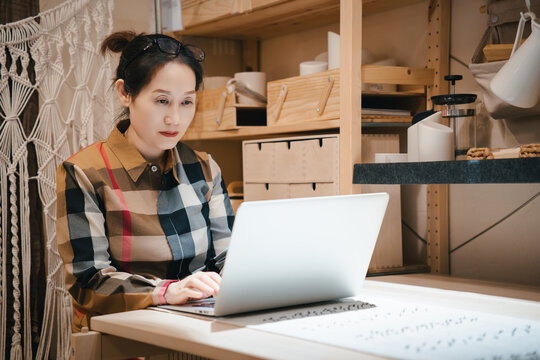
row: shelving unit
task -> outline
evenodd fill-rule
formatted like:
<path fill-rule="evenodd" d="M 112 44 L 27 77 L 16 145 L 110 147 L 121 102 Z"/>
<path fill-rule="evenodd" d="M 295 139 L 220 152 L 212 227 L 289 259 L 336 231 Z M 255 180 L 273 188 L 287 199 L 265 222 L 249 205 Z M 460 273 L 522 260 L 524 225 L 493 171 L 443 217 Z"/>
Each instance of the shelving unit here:
<path fill-rule="evenodd" d="M 194 0 L 182 2 L 184 29 L 171 35 L 180 38 L 185 35 L 209 36 L 218 38 L 261 39 L 332 23 L 339 21 L 341 38 L 340 97 L 340 120 L 312 121 L 295 124 L 286 124 L 269 127 L 253 127 L 222 131 L 188 132 L 184 140 L 192 141 L 227 140 L 239 140 L 283 134 L 304 134 L 308 132 L 329 131 L 339 131 L 340 137 L 340 194 L 359 193 L 361 189 L 352 185 L 353 165 L 361 160 L 361 135 L 363 126 L 400 127 L 406 126 L 411 121 L 410 117 L 359 116 L 363 102 L 369 103 L 370 99 L 377 97 L 395 102 L 417 102 L 416 111 L 426 107 L 426 91 L 430 94 L 437 93 L 440 74 L 447 72 L 437 67 L 444 54 L 436 54 L 432 63 L 425 69 L 415 69 L 400 67 L 361 66 L 362 32 L 362 16 L 419 2 L 418 0 L 297 0 L 293 1 L 287 0 Z M 400 85 L 418 86 L 415 91 L 398 92 L 378 94 L 371 92 L 362 93 L 361 83 L 396 83 L 397 78 Z M 429 25 L 433 27 L 433 33 L 442 34 L 444 30 L 438 28 L 449 14 L 440 13 L 439 3 L 447 3 L 448 0 L 432 1 L 433 8 L 429 13 L 435 20 Z M 440 52 L 448 48 L 445 44 L 436 47 Z"/>
<path fill-rule="evenodd" d="M 243 0 L 182 0 L 182 6 L 184 30 L 171 33 L 178 37 L 185 35 L 205 36 L 238 39 L 261 39 L 283 35 L 329 24 L 340 22 L 340 0 L 253 0 L 249 1 Z M 363 13 L 367 15 L 419 2 L 419 0 L 362 0 Z M 361 0 L 355 0 L 357 4 Z"/>
<path fill-rule="evenodd" d="M 449 0 L 434 0 L 430 2 L 429 15 L 429 58 L 425 69 L 415 69 L 400 67 L 361 66 L 362 40 L 362 16 L 417 3 L 421 0 L 211 0 L 210 0 L 188 0 L 182 2 L 184 30 L 170 34 L 180 39 L 184 36 L 202 36 L 244 40 L 244 50 L 253 53 L 259 40 L 288 34 L 340 22 L 341 60 L 339 75 L 339 108 L 340 119 L 321 121 L 308 121 L 300 123 L 251 127 L 222 131 L 188 132 L 183 140 L 199 144 L 213 144 L 214 149 L 219 146 L 221 156 L 228 151 L 227 146 L 234 148 L 228 162 L 221 162 L 221 167 L 241 167 L 240 140 L 273 137 L 285 135 L 303 135 L 317 133 L 339 133 L 339 194 L 361 193 L 360 185 L 353 183 L 353 169 L 355 164 L 362 162 L 362 128 L 373 127 L 402 129 L 410 124 L 411 116 L 373 116 L 361 115 L 363 102 L 374 108 L 373 101 L 415 104 L 414 112 L 429 108 L 429 96 L 446 92 L 443 77 L 448 71 L 449 25 Z M 385 93 L 362 92 L 362 82 L 369 83 L 408 85 L 409 91 Z M 438 229 L 439 234 L 448 233 L 441 224 Z M 439 202 L 443 208 L 446 200 L 441 198 Z M 439 198 L 443 192 L 437 191 Z"/>

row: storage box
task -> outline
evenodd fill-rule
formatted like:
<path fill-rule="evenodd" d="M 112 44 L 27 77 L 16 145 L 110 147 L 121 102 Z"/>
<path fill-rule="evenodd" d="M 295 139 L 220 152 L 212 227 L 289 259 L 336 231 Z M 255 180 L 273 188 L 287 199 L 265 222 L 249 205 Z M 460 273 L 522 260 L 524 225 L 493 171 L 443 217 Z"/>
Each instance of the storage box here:
<path fill-rule="evenodd" d="M 337 134 L 258 140 L 243 141 L 243 161 L 244 195 L 246 201 L 317 196 L 336 195 L 339 191 L 339 139 Z"/>
<path fill-rule="evenodd" d="M 236 103 L 236 94 L 233 86 L 229 87 L 225 86 L 209 90 L 202 90 L 197 93 L 197 107 L 194 118 L 187 133 L 192 132 L 198 133 L 203 132 L 234 129 L 245 126 L 262 126 L 266 125 L 266 105 L 247 105 Z"/>
<path fill-rule="evenodd" d="M 244 201 L 249 201 L 335 195 L 339 195 L 339 135 L 335 134 L 243 141 L 243 150 Z M 370 272 L 383 272 L 402 266 L 401 212 L 400 185 L 362 185 L 362 192 L 388 192 L 390 196 L 389 203 L 369 268 Z M 399 134 L 362 134 L 362 163 L 374 162 L 374 153 L 399 153 Z"/>
<path fill-rule="evenodd" d="M 339 93 L 340 73 L 339 69 L 335 69 L 314 74 L 300 76 L 269 82 L 267 89 L 268 98 L 267 115 L 267 122 L 269 126 L 310 121 L 339 119 L 340 115 L 340 98 Z"/>

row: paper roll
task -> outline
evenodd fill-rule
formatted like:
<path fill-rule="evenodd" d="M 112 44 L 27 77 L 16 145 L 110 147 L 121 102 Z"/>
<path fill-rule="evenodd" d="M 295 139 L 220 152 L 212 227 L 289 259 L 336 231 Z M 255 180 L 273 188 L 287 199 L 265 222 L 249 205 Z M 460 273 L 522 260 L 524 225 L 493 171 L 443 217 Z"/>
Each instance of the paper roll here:
<path fill-rule="evenodd" d="M 407 129 L 407 162 L 419 162 L 418 147 L 418 128 L 420 123 L 416 123 Z"/>
<path fill-rule="evenodd" d="M 428 122 L 423 121 L 419 123 L 418 132 L 418 153 L 419 161 L 449 161 L 454 160 L 453 133 L 452 129 L 440 123 L 428 121 Z"/>
<path fill-rule="evenodd" d="M 407 140 L 408 162 L 431 161 L 443 161 L 454 160 L 454 154 L 453 133 L 452 129 L 442 124 L 442 114 L 440 111 L 409 127 L 407 131 Z"/>
<path fill-rule="evenodd" d="M 340 68 L 340 35 L 333 32 L 328 32 L 328 68 L 329 70 L 333 69 Z"/>

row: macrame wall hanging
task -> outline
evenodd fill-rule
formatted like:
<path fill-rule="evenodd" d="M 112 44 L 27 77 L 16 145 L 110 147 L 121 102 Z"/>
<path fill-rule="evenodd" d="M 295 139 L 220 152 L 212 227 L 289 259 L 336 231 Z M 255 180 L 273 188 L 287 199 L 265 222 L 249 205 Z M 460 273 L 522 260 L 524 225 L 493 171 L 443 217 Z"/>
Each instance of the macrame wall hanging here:
<path fill-rule="evenodd" d="M 8 353 L 11 360 L 28 359 L 68 358 L 72 316 L 71 298 L 64 286 L 62 262 L 56 247 L 56 193 L 55 176 L 58 165 L 65 159 L 82 148 L 107 136 L 114 125 L 111 58 L 100 56 L 99 44 L 112 30 L 113 0 L 67 0 L 62 4 L 37 16 L 6 25 L 0 25 L 0 171 L 0 360 L 4 360 Z M 30 219 L 35 208 L 42 209 L 45 252 L 46 280 L 45 300 L 38 345 L 32 347 L 30 312 L 30 266 L 33 261 L 30 250 Z M 39 96 L 39 111 L 31 131 L 24 131 L 21 115 L 31 96 Z M 36 148 L 37 174 L 30 175 L 28 169 L 28 146 Z M 39 207 L 29 201 L 29 185 L 36 182 L 41 203 Z"/>

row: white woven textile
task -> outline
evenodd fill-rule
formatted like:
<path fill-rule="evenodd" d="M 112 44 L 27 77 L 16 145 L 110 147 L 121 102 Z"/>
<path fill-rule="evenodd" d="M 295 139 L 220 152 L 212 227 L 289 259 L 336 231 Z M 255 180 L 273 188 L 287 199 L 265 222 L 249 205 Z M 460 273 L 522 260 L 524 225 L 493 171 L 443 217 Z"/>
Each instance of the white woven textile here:
<path fill-rule="evenodd" d="M 103 57 L 99 54 L 99 44 L 112 30 L 113 0 L 67 0 L 62 4 L 35 17 L 0 26 L 0 170 L 0 349 L 0 360 L 4 359 L 10 347 L 11 359 L 47 359 L 50 355 L 60 359 L 68 358 L 72 316 L 71 298 L 64 286 L 62 262 L 57 250 L 55 225 L 56 217 L 56 168 L 62 161 L 81 148 L 107 136 L 113 125 L 113 96 L 110 82 L 113 77 L 109 56 Z M 30 227 L 29 222 L 31 206 L 28 195 L 28 181 L 37 181 L 43 212 L 47 265 L 46 301 L 39 346 L 36 354 L 32 354 L 30 319 Z M 34 91 L 39 95 L 39 113 L 30 135 L 26 135 L 22 128 L 21 114 Z M 38 167 L 37 177 L 30 178 L 28 172 L 27 147 L 32 142 L 36 148 Z M 12 273 L 13 302 L 8 312 L 6 275 Z M 35 63 L 35 81 L 31 81 L 27 70 L 32 58 Z M 13 329 L 6 328 L 7 313 L 13 313 Z M 11 343 L 5 341 L 12 330 Z M 5 64 L 11 59 L 11 67 Z M 8 241 L 11 251 L 7 252 Z M 8 268 L 8 256 L 11 261 Z"/>

